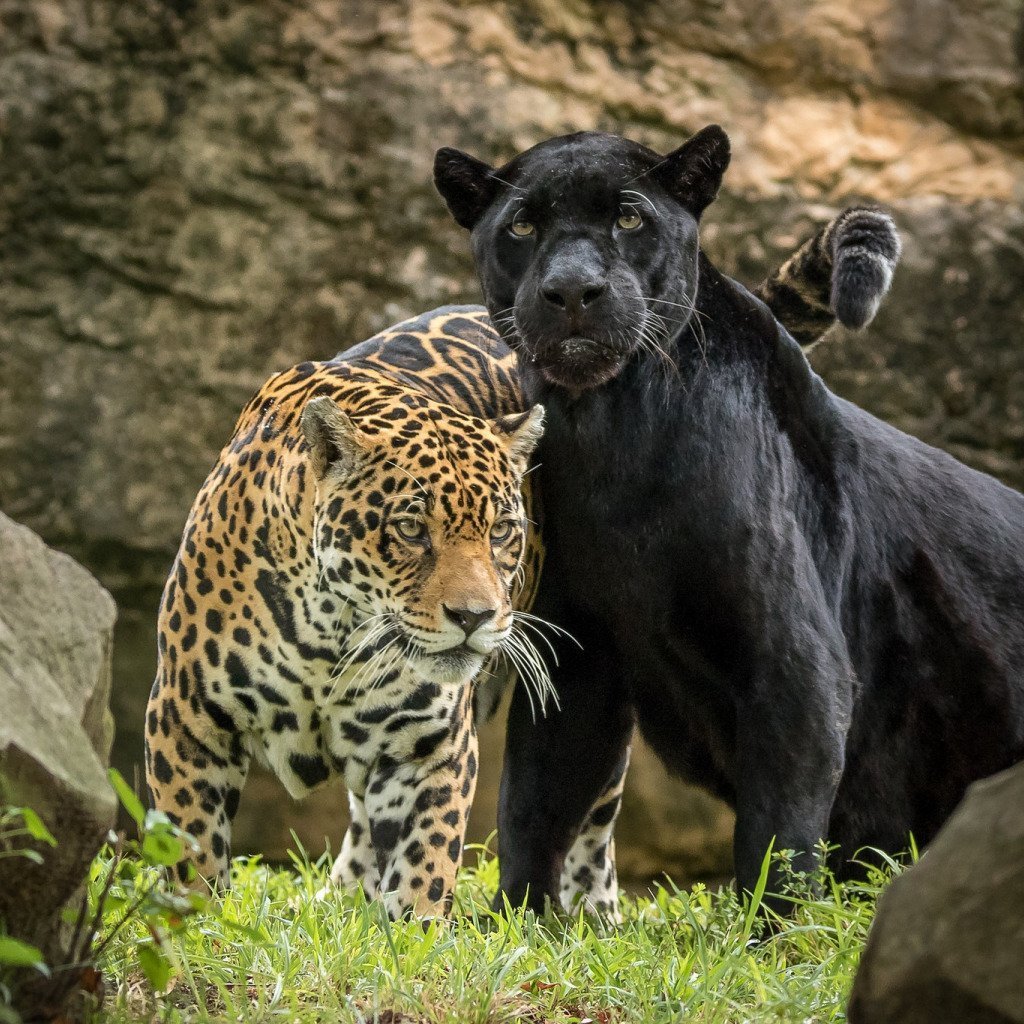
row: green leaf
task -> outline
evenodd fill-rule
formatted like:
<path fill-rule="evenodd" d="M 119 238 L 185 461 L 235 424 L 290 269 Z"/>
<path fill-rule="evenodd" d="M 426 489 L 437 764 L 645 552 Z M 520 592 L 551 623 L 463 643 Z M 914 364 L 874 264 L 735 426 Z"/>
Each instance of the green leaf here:
<path fill-rule="evenodd" d="M 142 855 L 148 864 L 161 866 L 172 866 L 180 860 L 184 852 L 182 842 L 168 830 L 162 828 L 145 833 L 142 845 Z"/>
<path fill-rule="evenodd" d="M 142 970 L 154 991 L 161 992 L 166 988 L 171 976 L 171 964 L 164 952 L 154 943 L 139 944 L 137 949 L 139 964 Z"/>
<path fill-rule="evenodd" d="M 41 951 L 36 947 L 10 936 L 0 936 L 0 965 L 16 967 L 34 967 L 46 970 Z"/>
<path fill-rule="evenodd" d="M 33 838 L 54 847 L 57 845 L 57 841 L 36 812 L 30 808 L 24 806 L 20 811 L 25 827 Z"/>
<path fill-rule="evenodd" d="M 110 768 L 107 773 L 111 783 L 123 807 L 136 823 L 140 830 L 142 829 L 146 814 L 145 810 L 141 802 L 122 776 L 115 768 Z"/>
<path fill-rule="evenodd" d="M 774 836 L 765 853 L 762 863 L 760 874 L 754 891 L 750 896 L 743 926 L 744 934 L 750 935 L 757 913 L 762 901 L 767 885 L 773 849 L 775 844 Z"/>
<path fill-rule="evenodd" d="M 260 930 L 226 918 L 222 918 L 221 922 L 227 931 L 233 932 L 246 938 L 255 943 L 262 944 L 268 942 L 268 936 L 265 930 Z"/>

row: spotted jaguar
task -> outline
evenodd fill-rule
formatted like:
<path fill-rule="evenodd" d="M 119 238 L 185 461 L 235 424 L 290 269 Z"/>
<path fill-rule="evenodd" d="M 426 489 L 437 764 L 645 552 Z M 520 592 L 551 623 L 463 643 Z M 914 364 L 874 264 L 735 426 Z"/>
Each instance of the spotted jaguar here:
<path fill-rule="evenodd" d="M 295 799 L 339 775 L 348 789 L 351 822 L 330 877 L 383 899 L 390 916 L 448 914 L 479 764 L 475 723 L 492 712 L 503 689 L 516 676 L 532 695 L 537 715 L 551 711 L 549 683 L 538 651 L 546 626 L 529 615 L 543 561 L 539 503 L 528 473 L 531 453 L 542 432 L 543 409 L 525 404 L 514 357 L 480 306 L 445 307 L 397 325 L 327 361 L 303 363 L 271 377 L 242 412 L 227 444 L 193 504 L 161 604 L 158 625 L 158 666 L 146 717 L 146 771 L 152 802 L 194 837 L 195 848 L 177 868 L 184 881 L 197 876 L 220 886 L 228 883 L 231 825 L 252 759 L 269 766 Z M 857 217 L 848 212 L 825 227 L 757 290 L 807 341 L 816 340 L 833 322 L 832 264 Z M 614 917 L 618 909 L 613 833 L 629 753 L 595 804 L 564 864 L 560 897 L 564 905 Z"/>

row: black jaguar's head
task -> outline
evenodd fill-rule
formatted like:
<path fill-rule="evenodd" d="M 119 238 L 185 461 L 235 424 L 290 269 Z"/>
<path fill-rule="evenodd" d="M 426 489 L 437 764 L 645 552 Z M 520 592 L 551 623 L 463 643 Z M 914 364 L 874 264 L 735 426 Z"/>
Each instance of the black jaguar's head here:
<path fill-rule="evenodd" d="M 692 314 L 697 282 L 698 220 L 715 196 L 730 158 L 728 137 L 720 127 L 712 124 L 665 157 L 621 137 L 598 133 L 579 133 L 542 142 L 498 169 L 450 147 L 437 151 L 434 181 L 457 222 L 471 231 L 477 267 L 490 315 L 512 346 L 550 382 L 577 394 L 614 378 L 634 354 L 679 331 Z"/>

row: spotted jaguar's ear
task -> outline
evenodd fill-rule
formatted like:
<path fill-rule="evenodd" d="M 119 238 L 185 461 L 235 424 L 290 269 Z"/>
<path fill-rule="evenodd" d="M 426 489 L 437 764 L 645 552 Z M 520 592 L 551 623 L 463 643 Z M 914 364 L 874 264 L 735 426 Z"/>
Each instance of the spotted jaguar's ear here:
<path fill-rule="evenodd" d="M 302 412 L 300 423 L 309 448 L 309 458 L 316 477 L 320 479 L 333 467 L 349 473 L 357 467 L 369 448 L 369 444 L 364 434 L 331 398 L 321 396 L 312 399 L 305 406 Z"/>
<path fill-rule="evenodd" d="M 490 165 L 454 148 L 444 147 L 437 151 L 434 162 L 434 183 L 457 223 L 471 231 L 496 194 L 499 184 Z"/>
<path fill-rule="evenodd" d="M 721 126 L 712 124 L 699 131 L 676 150 L 666 156 L 662 162 L 653 170 L 652 175 L 697 218 L 716 196 L 731 158 L 730 141 Z"/>
<path fill-rule="evenodd" d="M 525 473 L 531 456 L 543 434 L 545 414 L 544 406 L 537 404 L 526 412 L 506 415 L 495 420 L 493 424 L 498 437 L 505 442 L 510 459 L 519 473 Z"/>

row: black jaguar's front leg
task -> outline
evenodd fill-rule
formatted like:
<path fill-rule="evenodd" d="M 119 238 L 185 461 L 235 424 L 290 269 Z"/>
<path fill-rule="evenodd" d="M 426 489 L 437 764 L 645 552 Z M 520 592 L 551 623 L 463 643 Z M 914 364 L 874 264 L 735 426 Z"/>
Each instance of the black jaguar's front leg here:
<path fill-rule="evenodd" d="M 756 889 L 767 852 L 792 851 L 791 869 L 800 873 L 812 873 L 818 865 L 818 844 L 827 837 L 829 819 L 842 767 L 843 757 L 842 741 L 826 742 L 802 729 L 800 736 L 766 727 L 764 716 L 754 714 L 740 727 L 738 768 L 741 781 L 737 797 L 734 857 L 738 890 L 750 894 Z M 779 896 L 787 880 L 780 863 L 774 860 L 769 868 L 764 905 L 778 912 L 785 912 L 791 905 Z M 793 748 L 803 744 L 803 750 Z"/>
<path fill-rule="evenodd" d="M 549 904 L 558 905 L 560 876 L 566 855 L 599 796 L 622 770 L 633 728 L 633 714 L 620 685 L 613 653 L 600 643 L 584 641 L 585 649 L 559 650 L 560 665 L 552 674 L 561 708 L 549 702 L 546 714 L 533 717 L 530 700 L 522 684 L 516 688 L 510 712 L 498 814 L 498 841 L 501 883 L 495 906 L 500 910 L 506 896 L 512 906 L 525 905 L 540 912 Z"/>
<path fill-rule="evenodd" d="M 816 869 L 818 844 L 828 837 L 829 818 L 844 768 L 846 736 L 850 725 L 854 676 L 842 634 L 830 618 L 812 570 L 796 574 L 800 589 L 779 588 L 775 614 L 762 617 L 762 646 L 749 691 L 737 709 L 736 760 L 736 820 L 734 851 L 737 885 L 741 892 L 755 891 L 767 850 L 795 852 L 791 867 L 799 873 Z M 765 904 L 771 909 L 784 911 L 790 904 L 775 897 L 787 881 L 778 862 L 769 868 Z"/>

